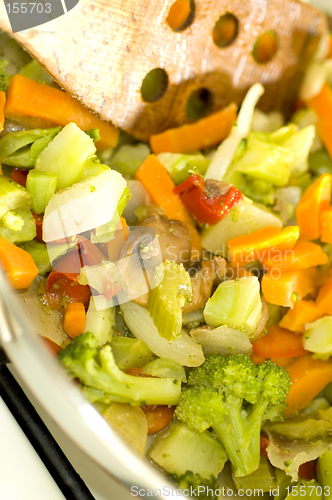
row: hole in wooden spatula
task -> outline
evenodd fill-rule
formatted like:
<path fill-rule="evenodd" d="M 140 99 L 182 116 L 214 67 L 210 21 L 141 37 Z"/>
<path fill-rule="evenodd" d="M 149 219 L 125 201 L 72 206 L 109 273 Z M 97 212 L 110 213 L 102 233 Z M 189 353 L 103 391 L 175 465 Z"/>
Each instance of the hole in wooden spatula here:
<path fill-rule="evenodd" d="M 148 73 L 144 78 L 141 87 L 141 93 L 142 99 L 146 102 L 154 102 L 160 99 L 165 93 L 167 89 L 168 85 L 168 76 L 165 70 L 161 68 L 155 68 Z"/>
<path fill-rule="evenodd" d="M 254 45 L 253 50 L 253 56 L 256 61 L 261 64 L 267 63 L 272 60 L 278 49 L 278 36 L 276 32 L 272 30 L 266 32 L 259 36 Z"/>
<path fill-rule="evenodd" d="M 167 16 L 166 21 L 172 30 L 177 31 L 182 31 L 185 29 L 193 22 L 195 10 L 195 5 L 194 0 L 176 0 L 171 7 Z"/>
<path fill-rule="evenodd" d="M 200 88 L 193 92 L 190 96 L 187 102 L 186 109 L 186 115 L 190 120 L 195 121 L 202 118 L 210 113 L 212 105 L 213 98 L 211 93 L 208 89 L 204 88 Z"/>
<path fill-rule="evenodd" d="M 219 47 L 222 48 L 226 47 L 232 44 L 235 40 L 238 34 L 239 28 L 239 24 L 238 20 L 232 13 L 227 13 L 222 15 L 215 24 L 212 35 L 214 43 Z"/>

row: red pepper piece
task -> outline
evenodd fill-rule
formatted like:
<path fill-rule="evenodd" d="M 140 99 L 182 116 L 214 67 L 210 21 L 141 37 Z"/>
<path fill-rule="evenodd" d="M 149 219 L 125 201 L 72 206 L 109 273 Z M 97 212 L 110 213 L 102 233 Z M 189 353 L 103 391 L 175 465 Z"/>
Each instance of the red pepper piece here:
<path fill-rule="evenodd" d="M 313 461 L 309 461 L 300 465 L 298 472 L 299 476 L 304 479 L 310 480 L 312 479 L 316 479 L 316 467 L 314 462 Z"/>
<path fill-rule="evenodd" d="M 268 458 L 267 449 L 268 445 L 269 447 L 269 442 L 268 438 L 264 435 L 261 435 L 260 438 L 260 450 L 261 454 L 267 458 Z"/>
<path fill-rule="evenodd" d="M 185 181 L 174 189 L 174 193 L 179 195 L 182 202 L 188 210 L 200 224 L 205 224 L 214 225 L 226 216 L 242 198 L 241 192 L 236 188 L 234 186 L 230 187 L 226 194 L 219 195 L 214 197 L 209 197 L 205 192 L 204 186 L 205 186 L 203 178 L 199 175 L 195 174 L 185 179 Z"/>
<path fill-rule="evenodd" d="M 49 306 L 57 310 L 62 311 L 67 303 L 74 302 L 82 302 L 87 309 L 90 300 L 91 292 L 89 285 L 82 285 L 70 279 L 62 273 L 52 270 L 48 277 L 46 284 L 46 299 Z"/>
<path fill-rule="evenodd" d="M 26 181 L 29 170 L 25 170 L 20 168 L 13 168 L 13 169 L 9 177 L 12 180 L 16 182 L 24 187 L 26 186 Z"/>
<path fill-rule="evenodd" d="M 36 237 L 40 242 L 45 243 L 42 236 L 42 230 L 43 220 L 43 216 L 35 213 L 33 213 L 36 225 Z"/>

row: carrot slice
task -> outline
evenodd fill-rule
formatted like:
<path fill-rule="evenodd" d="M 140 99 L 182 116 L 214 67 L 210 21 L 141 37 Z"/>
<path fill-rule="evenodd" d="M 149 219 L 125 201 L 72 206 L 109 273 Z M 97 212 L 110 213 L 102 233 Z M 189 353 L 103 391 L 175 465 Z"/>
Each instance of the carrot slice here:
<path fill-rule="evenodd" d="M 69 337 L 74 338 L 83 333 L 84 332 L 86 317 L 84 304 L 79 302 L 72 302 L 74 303 L 69 303 L 65 311 L 64 315 L 63 328 L 65 332 Z"/>
<path fill-rule="evenodd" d="M 0 238 L 0 260 L 13 287 L 17 289 L 24 289 L 29 287 L 33 280 L 38 274 L 38 269 L 30 254 L 24 250 L 2 238 Z"/>
<path fill-rule="evenodd" d="M 1 91 L 0 92 L 0 132 L 3 130 L 5 118 L 5 112 L 6 96 L 5 92 Z"/>
<path fill-rule="evenodd" d="M 317 298 L 316 302 L 317 306 L 320 310 L 326 314 L 331 315 L 332 315 L 332 277 L 330 277 L 326 283 L 320 288 Z"/>
<path fill-rule="evenodd" d="M 237 107 L 234 103 L 215 113 L 194 123 L 183 125 L 177 128 L 169 129 L 162 133 L 150 136 L 150 144 L 153 152 L 156 154 L 163 152 L 180 153 L 185 153 L 219 144 L 223 140 L 228 136 L 237 117 Z"/>
<path fill-rule="evenodd" d="M 7 94 L 7 100 L 5 108 L 5 116 L 11 118 L 26 116 L 45 120 L 58 125 L 64 126 L 70 122 L 74 122 L 84 131 L 94 128 L 98 128 L 100 133 L 100 139 L 96 144 L 96 148 L 112 148 L 118 143 L 119 131 L 110 124 L 103 121 L 92 113 L 75 99 L 65 92 L 37 82 L 26 77 L 16 74 L 11 78 Z"/>
<path fill-rule="evenodd" d="M 279 357 L 287 358 L 300 356 L 306 353 L 306 352 L 302 344 L 302 335 L 287 330 L 277 325 L 273 325 L 268 328 L 268 333 L 257 340 L 253 342 L 253 350 L 257 355 L 268 358 Z"/>
<path fill-rule="evenodd" d="M 329 361 L 325 361 L 317 359 L 313 359 L 311 355 L 308 354 L 297 358 L 294 362 L 287 366 L 287 370 L 290 375 L 292 384 L 286 401 L 288 405 L 287 409 L 284 411 L 284 415 L 288 417 L 296 413 L 308 405 L 323 389 L 332 379 L 332 365 Z"/>
<path fill-rule="evenodd" d="M 323 242 L 332 244 L 332 206 L 329 206 L 327 209 L 322 211 L 320 215 L 320 221 L 321 241 Z"/>
<path fill-rule="evenodd" d="M 255 260 L 262 260 L 270 255 L 271 250 L 278 251 L 288 250 L 293 248 L 299 236 L 299 230 L 298 226 L 288 226 L 283 229 L 276 227 L 269 226 L 260 229 L 252 233 L 230 239 L 228 243 L 230 258 L 232 265 L 237 264 L 241 264 L 251 262 Z"/>
<path fill-rule="evenodd" d="M 273 304 L 293 308 L 296 302 L 309 295 L 313 295 L 316 293 L 318 272 L 316 268 L 314 267 L 308 269 L 281 273 L 280 270 L 268 272 L 263 277 L 261 284 L 264 297 L 267 302 Z"/>
<path fill-rule="evenodd" d="M 317 117 L 317 126 L 318 132 L 323 142 L 331 157 L 332 157 L 332 91 L 328 84 L 324 84 L 320 92 L 315 96 L 307 101 L 308 107 L 312 109 L 315 113 Z"/>
<path fill-rule="evenodd" d="M 286 328 L 294 332 L 299 332 L 303 333 L 305 329 L 304 325 L 315 321 L 323 316 L 323 313 L 319 309 L 314 301 L 298 300 L 300 301 L 295 302 L 293 309 L 289 309 L 288 311 L 279 323 L 279 326 Z"/>
<path fill-rule="evenodd" d="M 314 266 L 326 264 L 328 262 L 328 258 L 322 249 L 320 245 L 308 241 L 302 240 L 297 242 L 293 248 L 285 252 L 275 251 L 271 251 L 269 255 L 261 261 L 262 265 L 268 270 L 279 268 L 282 272 L 294 271 L 296 270 L 309 268 Z"/>
<path fill-rule="evenodd" d="M 166 216 L 170 219 L 178 220 L 186 223 L 190 233 L 192 246 L 192 260 L 198 260 L 202 253 L 202 249 L 200 241 L 200 236 L 197 230 L 193 224 L 189 214 L 180 199 L 178 195 L 173 192 L 175 185 L 168 173 L 166 169 L 153 153 L 145 160 L 136 173 L 136 179 L 141 182 L 149 194 L 153 202 L 164 209 Z"/>
<path fill-rule="evenodd" d="M 148 429 L 148 434 L 155 434 L 163 429 L 171 422 L 175 408 L 176 407 L 170 407 L 162 405 L 155 406 L 147 405 L 141 407 L 142 408 L 147 417 Z"/>

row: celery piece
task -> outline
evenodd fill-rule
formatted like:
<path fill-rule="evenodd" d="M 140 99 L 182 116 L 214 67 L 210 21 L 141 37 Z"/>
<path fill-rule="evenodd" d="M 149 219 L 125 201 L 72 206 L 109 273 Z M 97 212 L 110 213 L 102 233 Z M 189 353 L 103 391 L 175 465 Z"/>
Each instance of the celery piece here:
<path fill-rule="evenodd" d="M 282 469 L 275 468 L 275 472 L 276 482 L 275 488 L 271 489 L 271 491 L 274 500 L 285 500 L 286 495 L 290 488 L 292 483 L 292 478 L 288 475 L 287 475 L 285 471 L 281 470 Z"/>
<path fill-rule="evenodd" d="M 203 309 L 202 308 L 195 311 L 190 312 L 184 315 L 182 319 L 183 325 L 187 326 L 188 325 L 204 323 Z"/>
<path fill-rule="evenodd" d="M 145 343 L 144 341 L 137 339 L 126 337 L 120 335 L 118 336 L 114 336 L 112 342 L 112 351 L 116 362 L 120 369 L 127 369 L 133 367 L 140 367 L 151 360 L 154 355 Z"/>
<path fill-rule="evenodd" d="M 145 364 L 141 370 L 141 373 L 147 374 L 156 377 L 160 377 L 173 378 L 185 383 L 187 382 L 187 379 L 185 371 L 182 365 L 172 360 L 162 358 L 158 358 Z"/>
<path fill-rule="evenodd" d="M 10 78 L 11 78 L 7 73 L 5 69 L 8 64 L 8 61 L 4 59 L 0 59 L 0 91 L 7 92 L 9 84 Z"/>
<path fill-rule="evenodd" d="M 267 326 L 278 324 L 281 320 L 284 314 L 287 310 L 287 309 L 277 305 L 271 304 L 266 304 L 268 305 L 269 315 L 267 323 Z"/>
<path fill-rule="evenodd" d="M 278 216 L 264 206 L 257 204 L 247 198 L 243 198 L 229 214 L 216 224 L 203 230 L 201 234 L 201 238 L 202 247 L 216 254 L 225 256 L 228 259 L 228 251 L 227 240 L 250 233 L 267 226 L 282 227 L 282 221 Z"/>
<path fill-rule="evenodd" d="M 56 128 L 42 129 L 36 129 L 14 132 L 7 134 L 0 139 L 0 155 L 2 163 L 12 166 L 26 168 L 30 168 L 34 167 L 37 158 L 46 147 L 55 137 L 60 131 L 62 127 L 54 127 Z"/>
<path fill-rule="evenodd" d="M 96 149 L 92 139 L 85 133 L 74 123 L 70 123 L 64 127 L 40 154 L 36 161 L 35 169 L 39 171 L 58 174 L 57 190 L 63 189 L 72 185 L 80 180 L 83 172 L 85 162 L 87 158 L 95 153 Z"/>
<path fill-rule="evenodd" d="M 133 177 L 140 166 L 143 162 L 150 154 L 150 149 L 148 145 L 143 143 L 140 143 L 135 145 L 127 144 L 120 146 L 114 154 L 111 159 L 109 165 L 113 168 L 117 170 L 122 174 L 129 177 Z"/>
<path fill-rule="evenodd" d="M 332 174 L 332 161 L 328 153 L 325 148 L 317 151 L 309 155 L 309 167 L 310 171 L 318 176 L 322 175 L 324 173 Z"/>
<path fill-rule="evenodd" d="M 161 337 L 171 341 L 177 337 L 181 336 L 182 320 L 182 308 L 186 302 L 188 303 L 192 301 L 192 288 L 189 274 L 184 268 L 182 264 L 177 264 L 173 262 L 165 261 L 157 267 L 149 296 L 148 305 L 148 309 L 155 325 Z"/>
<path fill-rule="evenodd" d="M 295 176 L 299 175 L 307 171 L 309 167 L 308 159 L 309 153 L 315 137 L 315 127 L 311 125 L 307 127 L 300 130 L 294 134 L 287 140 L 283 143 L 283 147 L 289 149 L 292 153 L 294 157 L 291 167 L 291 174 Z"/>
<path fill-rule="evenodd" d="M 50 199 L 55 193 L 58 179 L 57 174 L 54 173 L 42 172 L 35 170 L 31 170 L 28 174 L 27 178 L 26 187 L 27 191 L 31 193 L 33 200 L 32 208 L 35 213 L 40 214 L 44 212 L 47 205 Z"/>
<path fill-rule="evenodd" d="M 96 227 L 95 232 L 91 236 L 91 243 L 104 243 L 110 240 L 114 237 L 114 233 L 117 225 L 127 203 L 131 196 L 129 188 L 125 187 L 119 200 L 116 210 L 112 219 L 107 223 L 100 226 Z"/>
<path fill-rule="evenodd" d="M 249 176 L 244 176 L 245 183 L 242 189 L 242 193 L 254 201 L 261 203 L 267 206 L 270 206 L 274 205 L 276 196 L 275 195 L 275 189 L 272 183 L 267 181 Z"/>
<path fill-rule="evenodd" d="M 212 475 L 217 477 L 223 468 L 228 458 L 224 449 L 220 441 L 216 438 L 207 430 L 199 433 L 190 429 L 184 422 L 176 421 L 158 435 L 154 443 L 148 452 L 148 457 L 158 466 L 167 472 L 173 474 L 181 475 L 189 470 L 198 475 L 206 479 Z"/>
<path fill-rule="evenodd" d="M 52 77 L 40 66 L 36 60 L 32 60 L 20 70 L 20 74 L 38 82 L 41 83 L 48 85 L 51 85 L 54 81 Z"/>
<path fill-rule="evenodd" d="M 1 219 L 1 221 L 4 227 L 13 231 L 20 231 L 23 227 L 24 224 L 23 219 L 12 211 L 8 211 Z"/>
<path fill-rule="evenodd" d="M 317 478 L 324 491 L 324 500 L 332 500 L 332 450 L 327 450 L 323 455 L 318 458 L 317 465 Z"/>
<path fill-rule="evenodd" d="M 291 485 L 287 490 L 290 491 L 285 500 L 290 500 L 294 498 L 304 498 L 312 500 L 323 500 L 323 489 L 318 482 L 313 479 L 311 480 L 301 479 L 295 486 Z M 324 494 L 324 500 L 326 497 Z"/>
<path fill-rule="evenodd" d="M 169 153 L 161 153 L 157 156 L 159 160 L 165 167 L 167 169 L 175 184 L 180 184 L 190 175 L 191 171 L 204 175 L 205 174 L 210 163 L 210 160 L 202 154 L 188 155 Z"/>
<path fill-rule="evenodd" d="M 86 131 L 85 132 L 94 142 L 98 142 L 100 139 L 100 133 L 98 128 L 94 128 Z"/>
<path fill-rule="evenodd" d="M 248 490 L 254 490 L 258 488 L 264 492 L 268 492 L 273 489 L 276 485 L 275 478 L 272 467 L 269 462 L 267 458 L 262 455 L 261 454 L 259 467 L 252 473 L 248 475 L 241 477 L 237 477 L 233 476 L 234 483 L 239 491 L 239 489 Z"/>
<path fill-rule="evenodd" d="M 115 308 L 113 307 L 101 310 L 97 310 L 94 300 L 93 295 L 90 300 L 88 310 L 86 316 L 86 320 L 84 332 L 90 332 L 94 335 L 97 340 L 97 346 L 101 347 L 107 342 L 111 342 L 115 326 Z"/>
<path fill-rule="evenodd" d="M 106 165 L 100 163 L 99 159 L 94 155 L 92 155 L 85 161 L 82 174 L 80 178 L 80 181 L 85 180 L 91 177 L 94 177 L 110 169 L 111 168 Z"/>
<path fill-rule="evenodd" d="M 12 214 L 17 217 L 20 218 L 23 223 L 20 230 L 14 231 L 6 227 L 1 218 L 0 222 L 0 237 L 3 238 L 12 243 L 17 243 L 30 241 L 35 238 L 36 234 L 36 226 L 34 218 L 31 212 L 20 208 L 12 211 Z"/>
<path fill-rule="evenodd" d="M 218 327 L 222 325 L 226 325 L 244 332 L 249 336 L 254 332 L 260 320 L 262 313 L 262 305 L 260 297 L 260 285 L 257 277 L 252 276 L 238 279 L 225 281 L 220 284 L 212 296 L 207 302 L 204 311 L 204 317 L 207 324 L 214 327 Z"/>
<path fill-rule="evenodd" d="M 290 124 L 283 126 L 269 134 L 265 134 L 265 137 L 267 141 L 272 142 L 276 144 L 282 145 L 296 133 L 297 133 L 299 129 L 297 125 L 290 123 Z"/>
<path fill-rule="evenodd" d="M 294 155 L 288 149 L 278 145 L 263 141 L 252 133 L 248 136 L 247 148 L 243 156 L 233 164 L 231 168 L 239 172 L 261 179 L 280 187 L 286 185 L 289 180 L 291 172 L 291 166 L 294 160 Z"/>
<path fill-rule="evenodd" d="M 43 243 L 36 240 L 29 241 L 31 242 L 26 242 L 23 246 L 24 250 L 26 250 L 32 257 L 34 261 L 37 266 L 39 274 L 43 275 L 51 270 L 51 265 L 46 244 Z"/>
<path fill-rule="evenodd" d="M 325 360 L 329 358 L 332 354 L 332 316 L 326 316 L 319 319 L 314 322 L 305 325 L 305 331 L 303 337 L 303 345 L 305 349 L 315 354 L 315 357 Z"/>
<path fill-rule="evenodd" d="M 8 210 L 13 210 L 18 208 L 22 208 L 29 211 L 32 207 L 32 197 L 30 193 L 22 186 L 14 181 L 2 175 L 0 178 L 0 207 L 7 207 L 4 213 Z"/>

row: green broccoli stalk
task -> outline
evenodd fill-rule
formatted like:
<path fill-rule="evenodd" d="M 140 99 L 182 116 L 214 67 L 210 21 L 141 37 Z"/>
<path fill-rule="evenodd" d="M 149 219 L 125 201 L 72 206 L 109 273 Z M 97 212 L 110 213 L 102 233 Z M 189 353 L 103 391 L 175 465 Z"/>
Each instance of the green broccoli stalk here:
<path fill-rule="evenodd" d="M 186 473 L 179 476 L 175 474 L 170 475 L 169 479 L 177 484 L 178 484 L 179 488 L 186 493 L 186 496 L 190 495 L 191 497 L 198 498 L 201 500 L 217 500 L 218 496 L 217 492 L 221 490 L 218 482 L 216 478 L 212 475 L 208 478 L 202 478 L 199 474 L 195 474 L 191 471 L 187 471 Z"/>
<path fill-rule="evenodd" d="M 109 403 L 113 401 L 125 403 L 138 406 L 147 404 L 166 405 L 172 406 L 178 403 L 181 391 L 181 384 L 179 380 L 168 378 L 150 378 L 138 377 L 127 374 L 120 370 L 115 362 L 110 345 L 107 345 L 100 349 L 97 348 L 97 340 L 92 333 L 88 332 L 77 337 L 64 349 L 58 354 L 58 358 L 69 372 L 73 378 L 77 378 L 88 388 L 87 393 L 92 392 L 94 396 L 94 401 Z"/>
<path fill-rule="evenodd" d="M 189 375 L 187 388 L 182 392 L 175 414 L 178 419 L 184 421 L 191 429 L 202 432 L 211 426 L 224 446 L 233 467 L 233 473 L 237 477 L 248 475 L 258 468 L 260 457 L 260 432 L 263 421 L 268 420 L 274 421 L 283 419 L 282 411 L 287 406 L 285 402 L 290 386 L 290 376 L 286 370 L 269 361 L 256 366 L 248 355 L 243 354 L 222 356 L 218 354 L 214 354 L 207 357 L 203 365 L 192 370 Z"/>

